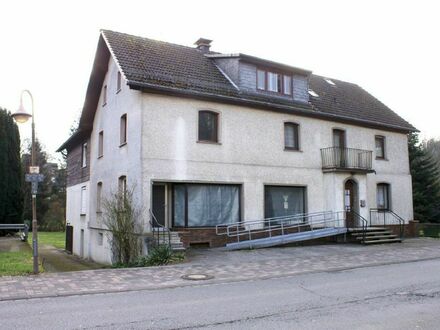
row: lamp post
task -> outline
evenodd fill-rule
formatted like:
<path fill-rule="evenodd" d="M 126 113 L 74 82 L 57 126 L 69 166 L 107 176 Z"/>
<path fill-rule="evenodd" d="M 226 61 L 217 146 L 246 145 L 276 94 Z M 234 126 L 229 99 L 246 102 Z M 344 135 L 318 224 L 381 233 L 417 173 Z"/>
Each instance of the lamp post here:
<path fill-rule="evenodd" d="M 20 124 L 27 122 L 29 118 L 32 118 L 32 124 L 31 122 L 32 132 L 31 155 L 31 167 L 35 167 L 35 142 L 34 103 L 33 97 L 29 90 L 22 90 L 20 97 L 20 104 L 19 108 L 12 116 L 16 122 Z M 34 190 L 32 193 L 32 236 L 33 258 L 33 270 L 34 274 L 38 274 L 39 270 L 38 255 L 38 244 L 37 227 L 36 204 L 36 193 Z M 26 92 L 31 99 L 31 104 L 32 108 L 30 113 L 26 111 L 23 105 L 23 96 Z"/>

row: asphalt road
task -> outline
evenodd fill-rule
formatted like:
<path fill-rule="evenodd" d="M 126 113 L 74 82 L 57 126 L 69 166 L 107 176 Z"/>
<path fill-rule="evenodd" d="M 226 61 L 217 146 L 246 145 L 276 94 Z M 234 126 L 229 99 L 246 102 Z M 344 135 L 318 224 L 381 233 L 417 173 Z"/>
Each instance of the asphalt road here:
<path fill-rule="evenodd" d="M 146 291 L 10 301 L 0 302 L 0 329 L 74 329 L 93 328 L 118 329 L 323 329 L 440 329 L 440 259 L 434 260 L 355 269 L 336 272 L 325 272 L 274 279 L 176 288 Z"/>

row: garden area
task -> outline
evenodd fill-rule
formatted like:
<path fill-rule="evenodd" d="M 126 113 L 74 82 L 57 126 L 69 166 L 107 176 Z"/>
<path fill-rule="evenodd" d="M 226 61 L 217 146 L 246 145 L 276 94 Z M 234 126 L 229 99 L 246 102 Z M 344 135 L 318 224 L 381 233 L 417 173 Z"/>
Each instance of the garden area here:
<path fill-rule="evenodd" d="M 38 232 L 40 268 L 40 272 L 54 272 L 73 271 L 102 268 L 102 265 L 83 260 L 68 254 L 64 251 L 65 243 L 65 232 Z M 33 269 L 32 248 L 32 234 L 30 231 L 27 243 L 23 242 L 17 237 L 0 237 L 0 276 L 6 276 L 27 275 L 32 274 Z"/>

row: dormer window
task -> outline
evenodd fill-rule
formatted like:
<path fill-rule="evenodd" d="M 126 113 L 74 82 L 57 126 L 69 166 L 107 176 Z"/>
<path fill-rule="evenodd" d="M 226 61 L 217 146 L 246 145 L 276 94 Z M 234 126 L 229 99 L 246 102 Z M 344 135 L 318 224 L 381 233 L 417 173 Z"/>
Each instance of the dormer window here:
<path fill-rule="evenodd" d="M 271 72 L 267 72 L 267 89 L 268 91 L 280 93 L 281 91 L 280 86 L 281 88 L 280 79 L 280 75 L 276 73 Z"/>
<path fill-rule="evenodd" d="M 284 95 L 292 95 L 292 76 L 287 74 L 283 74 L 282 72 L 275 72 L 271 70 L 261 69 L 257 69 L 257 90 L 267 91 Z"/>

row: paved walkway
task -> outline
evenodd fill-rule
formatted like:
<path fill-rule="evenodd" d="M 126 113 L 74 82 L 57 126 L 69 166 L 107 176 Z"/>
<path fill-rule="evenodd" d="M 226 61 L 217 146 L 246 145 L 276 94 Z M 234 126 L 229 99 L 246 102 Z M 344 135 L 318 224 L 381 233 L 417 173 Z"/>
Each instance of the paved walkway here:
<path fill-rule="evenodd" d="M 425 238 L 423 239 L 409 239 L 400 244 L 368 246 L 345 244 L 335 244 L 315 246 L 275 248 L 268 249 L 243 251 L 195 250 L 189 253 L 189 262 L 181 264 L 159 267 L 123 269 L 105 269 L 64 273 L 46 274 L 24 277 L 0 277 L 0 300 L 24 299 L 42 297 L 75 295 L 97 293 L 143 290 L 151 290 L 201 284 L 230 282 L 257 279 L 283 277 L 310 272 L 343 270 L 353 268 L 440 258 L 440 240 Z M 190 281 L 181 278 L 184 275 L 203 273 L 214 277 L 210 280 L 202 281 Z"/>

